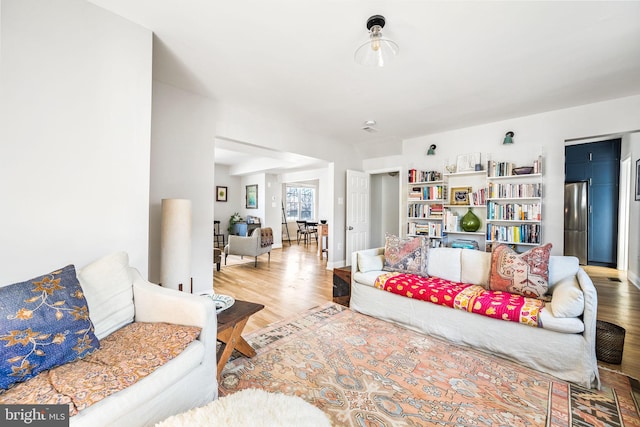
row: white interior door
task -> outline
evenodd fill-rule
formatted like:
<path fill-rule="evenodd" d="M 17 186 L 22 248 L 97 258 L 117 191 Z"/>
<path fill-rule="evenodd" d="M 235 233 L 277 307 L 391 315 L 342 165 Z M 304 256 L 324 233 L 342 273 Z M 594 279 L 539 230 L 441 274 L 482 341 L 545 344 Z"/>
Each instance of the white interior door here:
<path fill-rule="evenodd" d="M 347 170 L 347 190 L 346 223 L 346 263 L 350 263 L 352 252 L 369 248 L 370 242 L 370 178 L 369 174 L 361 171 Z"/>

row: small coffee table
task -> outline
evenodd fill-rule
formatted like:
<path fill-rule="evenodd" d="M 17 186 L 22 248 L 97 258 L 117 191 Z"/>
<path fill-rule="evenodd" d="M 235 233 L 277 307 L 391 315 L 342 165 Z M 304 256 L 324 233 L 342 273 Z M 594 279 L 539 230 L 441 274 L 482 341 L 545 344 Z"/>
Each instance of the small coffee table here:
<path fill-rule="evenodd" d="M 217 319 L 217 340 L 222 343 L 217 353 L 217 376 L 219 380 L 222 371 L 234 349 L 237 350 L 246 357 L 253 357 L 256 353 L 254 349 L 242 338 L 241 334 L 250 316 L 263 309 L 265 305 L 240 300 L 236 300 L 234 304 L 229 308 L 219 313 Z"/>

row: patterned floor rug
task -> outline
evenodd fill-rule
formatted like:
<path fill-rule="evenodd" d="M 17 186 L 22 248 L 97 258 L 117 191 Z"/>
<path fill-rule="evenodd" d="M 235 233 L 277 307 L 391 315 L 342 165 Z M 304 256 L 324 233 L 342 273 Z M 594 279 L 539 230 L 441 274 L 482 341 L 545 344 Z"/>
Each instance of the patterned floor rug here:
<path fill-rule="evenodd" d="M 640 427 L 639 409 L 632 389 L 639 384 L 626 376 L 601 368 L 602 390 L 588 390 L 514 363 L 409 330 L 396 325 L 356 313 L 342 306 L 329 303 L 306 312 L 295 319 L 280 322 L 249 335 L 247 339 L 258 352 L 253 359 L 238 357 L 228 363 L 223 372 L 219 390 L 221 397 L 246 388 L 257 388 L 301 397 L 321 409 L 330 416 L 334 426 L 482 426 L 615 426 Z"/>

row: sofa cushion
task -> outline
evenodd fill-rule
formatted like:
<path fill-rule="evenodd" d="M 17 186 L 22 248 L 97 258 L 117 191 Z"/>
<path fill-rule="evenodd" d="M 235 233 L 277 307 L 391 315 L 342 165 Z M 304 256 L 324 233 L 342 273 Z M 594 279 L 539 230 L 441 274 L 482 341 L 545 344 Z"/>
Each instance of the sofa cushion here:
<path fill-rule="evenodd" d="M 461 277 L 461 271 L 462 267 L 461 258 L 462 249 L 456 248 L 435 248 L 429 251 L 428 271 L 428 275 L 437 277 L 454 282 L 462 282 Z"/>
<path fill-rule="evenodd" d="M 488 289 L 491 265 L 491 254 L 483 251 L 468 249 L 462 249 L 461 254 L 461 282 L 471 284 L 480 285 Z"/>
<path fill-rule="evenodd" d="M 490 281 L 489 286 L 491 290 L 505 291 L 533 298 L 540 298 L 544 296 L 548 289 L 549 263 L 550 251 L 552 246 L 550 243 L 543 246 L 535 247 L 524 253 L 519 254 L 506 245 L 499 245 L 492 251 Z"/>
<path fill-rule="evenodd" d="M 380 270 L 380 271 L 373 270 L 365 273 L 358 271 L 353 276 L 353 281 L 369 286 L 374 286 L 375 281 L 379 276 L 388 272 Z"/>
<path fill-rule="evenodd" d="M 584 295 L 580 287 L 575 275 L 573 276 L 567 277 L 559 282 L 551 288 L 552 296 L 551 305 L 554 317 L 563 318 L 579 317 L 584 311 Z"/>
<path fill-rule="evenodd" d="M 132 281 L 129 271 L 129 260 L 126 252 L 117 252 L 101 258 L 87 265 L 79 271 L 78 278 L 88 301 L 92 321 L 95 327 L 96 335 L 100 340 L 114 331 L 132 322 L 134 318 L 133 288 Z"/>
<path fill-rule="evenodd" d="M 358 271 L 365 273 L 370 271 L 383 270 L 385 258 L 384 255 L 369 255 L 358 253 Z"/>
<path fill-rule="evenodd" d="M 425 276 L 427 275 L 428 254 L 429 248 L 428 243 L 428 239 L 423 237 L 415 237 L 403 238 L 387 233 L 385 240 L 384 265 L 383 270 L 414 274 Z"/>
<path fill-rule="evenodd" d="M 0 288 L 0 377 L 0 388 L 5 389 L 15 383 L 25 381 L 41 372 L 83 357 L 97 349 L 100 345 L 89 316 L 89 308 L 77 278 L 74 265 L 70 265 L 61 269 L 33 279 Z"/>
<path fill-rule="evenodd" d="M 576 276 L 580 267 L 578 258 L 571 256 L 550 256 L 549 261 L 549 288 L 567 277 Z"/>

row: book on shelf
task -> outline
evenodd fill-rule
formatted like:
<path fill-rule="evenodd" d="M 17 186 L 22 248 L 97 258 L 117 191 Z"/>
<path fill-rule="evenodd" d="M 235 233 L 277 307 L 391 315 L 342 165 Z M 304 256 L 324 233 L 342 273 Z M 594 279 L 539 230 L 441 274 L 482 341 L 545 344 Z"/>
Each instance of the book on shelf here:
<path fill-rule="evenodd" d="M 442 176 L 440 171 L 421 171 L 413 168 L 408 171 L 408 183 L 425 182 L 429 182 L 440 181 L 442 180 Z"/>
<path fill-rule="evenodd" d="M 487 218 L 491 220 L 503 220 L 526 221 L 541 221 L 541 207 L 540 203 L 529 204 L 513 203 L 498 203 L 491 201 L 487 206 Z"/>
<path fill-rule="evenodd" d="M 533 168 L 533 173 L 536 174 L 542 174 L 542 156 L 540 155 L 535 161 L 534 159 Z"/>
<path fill-rule="evenodd" d="M 489 160 L 487 163 L 487 176 L 492 177 L 510 176 L 513 174 L 513 170 L 514 164 L 510 162 L 498 162 Z"/>
<path fill-rule="evenodd" d="M 486 204 L 486 193 L 487 193 L 485 188 L 482 188 L 469 194 L 469 201 L 471 206 L 482 206 Z"/>
<path fill-rule="evenodd" d="M 452 232 L 460 231 L 459 230 L 459 216 L 447 209 L 444 213 L 444 219 L 443 217 L 444 227 L 445 231 Z"/>
<path fill-rule="evenodd" d="M 486 236 L 487 240 L 498 242 L 515 243 L 540 244 L 540 224 L 501 225 L 488 223 L 487 226 L 487 232 Z"/>

